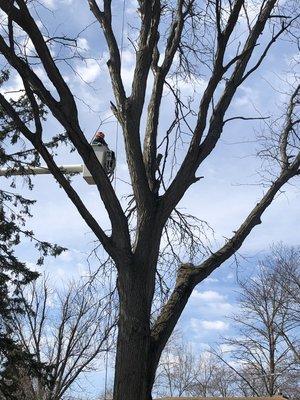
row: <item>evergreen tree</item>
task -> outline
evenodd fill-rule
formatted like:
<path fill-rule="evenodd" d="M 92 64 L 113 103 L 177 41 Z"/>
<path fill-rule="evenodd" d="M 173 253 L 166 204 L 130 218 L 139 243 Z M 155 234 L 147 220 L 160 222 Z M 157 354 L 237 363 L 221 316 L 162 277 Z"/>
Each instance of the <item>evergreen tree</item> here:
<path fill-rule="evenodd" d="M 38 373 L 43 373 L 45 366 L 39 365 L 31 354 L 15 340 L 12 325 L 14 315 L 24 312 L 26 304 L 21 292 L 24 287 L 39 276 L 38 272 L 30 270 L 25 263 L 19 260 L 15 253 L 16 248 L 22 240 L 27 238 L 33 243 L 39 254 L 37 265 L 42 265 L 45 256 L 50 255 L 57 256 L 64 250 L 62 247 L 38 240 L 32 231 L 26 229 L 26 220 L 31 217 L 30 208 L 36 201 L 18 195 L 15 180 L 11 185 L 11 190 L 0 190 L 0 399 L 16 399 L 21 398 L 22 394 L 17 392 L 15 383 L 18 379 L 18 371 L 26 370 L 27 374 L 33 376 Z M 24 179 L 30 189 L 33 187 L 30 178 L 25 175 L 24 163 L 31 166 L 39 165 L 39 158 L 35 151 L 27 150 L 24 146 L 22 151 L 12 154 L 8 153 L 12 146 L 20 140 L 17 126 L 13 124 L 7 116 L 4 110 L 0 108 L 0 166 L 7 165 L 17 168 L 24 172 Z M 16 100 L 10 99 L 10 103 L 19 110 L 22 120 L 30 123 L 33 117 L 26 95 L 22 95 Z M 0 86 L 4 84 L 9 77 L 9 72 L 5 70 L 0 73 Z M 45 118 L 46 112 L 41 104 L 39 106 L 41 118 Z M 48 146 L 55 147 L 56 137 Z"/>

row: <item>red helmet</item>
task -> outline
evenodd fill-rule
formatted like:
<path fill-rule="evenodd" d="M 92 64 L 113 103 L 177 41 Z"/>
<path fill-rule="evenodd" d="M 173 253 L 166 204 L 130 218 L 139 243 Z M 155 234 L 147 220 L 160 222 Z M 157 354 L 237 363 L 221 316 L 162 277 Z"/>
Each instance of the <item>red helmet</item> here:
<path fill-rule="evenodd" d="M 102 131 L 98 131 L 96 134 L 97 139 L 98 138 L 100 138 L 104 139 L 105 135 Z"/>

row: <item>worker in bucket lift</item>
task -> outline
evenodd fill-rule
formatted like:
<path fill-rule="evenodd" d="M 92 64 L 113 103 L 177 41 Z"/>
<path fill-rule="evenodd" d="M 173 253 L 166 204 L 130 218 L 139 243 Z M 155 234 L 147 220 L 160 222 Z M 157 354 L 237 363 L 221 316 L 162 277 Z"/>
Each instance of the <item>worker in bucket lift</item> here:
<path fill-rule="evenodd" d="M 96 145 L 103 146 L 109 147 L 108 146 L 104 138 L 105 138 L 105 134 L 103 132 L 99 131 L 95 134 L 95 136 L 93 140 L 92 145 Z"/>
<path fill-rule="evenodd" d="M 105 147 L 104 152 L 105 150 L 105 163 L 103 164 L 102 165 L 109 176 L 112 176 L 115 168 L 116 160 L 116 159 L 114 151 L 110 150 L 105 140 L 105 135 L 102 131 L 98 131 L 95 135 L 91 145 L 93 145 L 101 147 Z"/>

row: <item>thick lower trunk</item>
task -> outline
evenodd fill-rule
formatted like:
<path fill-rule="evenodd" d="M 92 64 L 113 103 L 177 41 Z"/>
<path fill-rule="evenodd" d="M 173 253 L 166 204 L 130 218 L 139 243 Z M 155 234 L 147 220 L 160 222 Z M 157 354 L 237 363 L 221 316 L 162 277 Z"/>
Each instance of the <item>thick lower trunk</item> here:
<path fill-rule="evenodd" d="M 147 326 L 142 324 L 138 319 L 134 329 L 129 322 L 122 321 L 119 325 L 119 329 L 120 331 L 118 339 L 115 375 L 114 396 L 114 400 L 149 400 L 149 391 L 147 387 L 147 375 L 149 351 L 149 334 L 147 331 Z"/>
<path fill-rule="evenodd" d="M 120 302 L 120 309 L 115 373 L 114 390 L 114 400 L 151 400 L 151 388 L 149 388 L 149 363 L 151 358 L 150 335 L 150 317 L 153 292 L 154 279 L 150 277 L 145 280 L 145 274 L 142 278 L 136 269 L 135 274 L 119 276 L 118 282 L 118 286 Z"/>

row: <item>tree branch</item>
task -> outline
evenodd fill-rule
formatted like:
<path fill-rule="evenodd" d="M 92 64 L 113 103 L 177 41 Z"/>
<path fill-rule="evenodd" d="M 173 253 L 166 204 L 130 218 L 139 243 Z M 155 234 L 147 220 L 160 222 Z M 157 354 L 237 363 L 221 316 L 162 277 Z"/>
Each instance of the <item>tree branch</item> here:
<path fill-rule="evenodd" d="M 14 109 L 1 93 L 0 95 L 0 103 L 14 123 L 19 131 L 28 139 L 43 158 L 55 178 L 62 187 L 85 221 L 109 253 L 114 253 L 115 249 L 111 240 L 104 232 L 89 212 L 74 189 L 72 187 L 59 168 L 54 161 L 53 158 L 39 137 L 33 134 L 21 120 L 17 113 Z"/>
<path fill-rule="evenodd" d="M 195 128 L 193 137 L 187 154 L 176 176 L 165 194 L 163 199 L 164 207 L 171 211 L 182 197 L 190 185 L 196 181 L 195 174 L 199 166 L 209 155 L 216 145 L 222 133 L 224 116 L 237 89 L 243 81 L 243 75 L 260 35 L 263 31 L 266 23 L 274 7 L 276 0 L 268 0 L 262 8 L 255 24 L 249 34 L 242 51 L 243 57 L 239 58 L 229 80 L 228 80 L 223 93 L 213 111 L 210 121 L 207 134 L 201 145 L 200 143 L 205 130 L 209 106 L 213 95 L 224 73 L 223 61 L 225 49 L 231 34 L 236 24 L 243 2 L 237 0 L 234 6 L 226 27 L 219 41 L 214 70 L 202 98 L 198 115 L 198 120 Z"/>
<path fill-rule="evenodd" d="M 157 134 L 159 119 L 159 115 L 165 81 L 167 75 L 170 70 L 174 57 L 179 46 L 184 25 L 186 15 L 192 6 L 194 1 L 189 2 L 185 11 L 183 9 L 185 1 L 179 0 L 177 8 L 176 18 L 173 22 L 167 42 L 164 59 L 161 66 L 155 68 L 155 77 L 150 101 L 148 107 L 148 117 L 146 125 L 146 131 L 144 141 L 144 148 L 143 157 L 147 175 L 149 185 L 152 191 L 154 188 L 157 192 L 158 189 L 155 184 L 155 175 L 157 167 L 156 157 L 157 147 Z"/>
<path fill-rule="evenodd" d="M 186 265 L 181 266 L 179 270 L 174 290 L 154 325 L 152 331 L 153 345 L 159 359 L 160 353 L 174 328 L 186 304 L 195 286 L 201 282 L 223 263 L 231 257 L 241 246 L 255 226 L 261 223 L 261 217 L 285 183 L 298 174 L 298 170 L 300 165 L 300 153 L 292 168 L 285 169 L 274 182 L 266 193 L 253 209 L 240 227 L 224 246 L 214 253 L 206 260 L 198 266 Z"/>
<path fill-rule="evenodd" d="M 28 83 L 32 89 L 49 108 L 54 116 L 62 125 L 66 130 L 74 146 L 75 146 L 94 179 L 101 197 L 108 212 L 111 221 L 114 240 L 119 244 L 121 248 L 127 248 L 126 253 L 130 252 L 130 241 L 127 220 L 125 216 L 111 184 L 106 174 L 80 128 L 77 118 L 77 110 L 72 113 L 66 112 L 65 108 L 72 110 L 73 101 L 76 108 L 73 97 L 70 91 L 60 87 L 60 74 L 55 65 L 53 67 L 53 60 L 49 62 L 51 65 L 47 67 L 48 72 L 56 86 L 61 96 L 65 96 L 62 103 L 55 100 L 51 94 L 45 87 L 42 82 L 30 67 L 19 57 L 14 52 L 5 42 L 4 38 L 0 35 L 0 51 L 12 66 L 19 74 L 24 81 Z M 41 38 L 32 37 L 33 42 L 40 50 L 41 57 L 45 57 L 44 63 L 48 65 L 48 59 L 51 56 L 45 43 L 41 43 Z M 33 19 L 25 14 L 26 18 L 25 28 L 29 30 L 30 38 L 30 28 L 36 33 L 35 23 Z M 22 24 L 24 24 L 20 18 L 18 9 L 9 15 L 14 16 L 17 12 L 17 20 Z M 5 1 L 1 7 L 6 9 L 7 1 Z M 23 1 L 20 1 L 20 7 L 24 8 Z M 10 7 L 6 10 L 10 12 Z M 61 107 L 63 103 L 66 107 Z"/>
<path fill-rule="evenodd" d="M 294 112 L 296 106 L 299 102 L 298 98 L 300 93 L 300 85 L 298 85 L 294 91 L 290 99 L 287 111 L 287 114 L 286 118 L 285 127 L 282 134 L 280 138 L 280 153 L 281 161 L 283 165 L 281 166 L 284 168 L 288 167 L 290 162 L 290 158 L 288 154 L 288 149 L 289 137 L 295 123 L 293 120 L 293 116 Z M 295 122 L 299 124 L 299 120 Z"/>
<path fill-rule="evenodd" d="M 159 37 L 158 34 L 158 27 L 160 19 L 161 9 L 160 0 L 153 0 L 149 1 L 145 1 L 141 2 L 140 12 L 142 21 L 140 31 L 138 47 L 136 53 L 136 62 L 132 84 L 132 92 L 130 98 L 131 112 L 139 122 L 141 116 L 145 99 L 147 80 L 152 62 L 152 56 Z"/>
<path fill-rule="evenodd" d="M 90 9 L 100 24 L 103 30 L 109 49 L 110 59 L 107 63 L 109 69 L 110 75 L 115 97 L 117 101 L 118 109 L 121 110 L 124 108 L 126 101 L 126 95 L 121 76 L 121 61 L 120 54 L 117 42 L 112 27 L 111 0 L 104 0 L 104 11 L 101 11 L 96 1 L 97 0 L 88 0 L 89 5 Z"/>
<path fill-rule="evenodd" d="M 113 111 L 116 117 L 122 126 L 125 140 L 125 145 L 130 174 L 138 210 L 151 207 L 152 198 L 147 181 L 144 163 L 143 162 L 140 138 L 140 124 L 141 112 L 140 108 L 144 102 L 140 91 L 136 88 L 132 90 L 134 94 L 131 99 L 127 99 L 124 89 L 121 77 L 121 62 L 120 55 L 116 39 L 112 27 L 111 0 L 104 0 L 104 11 L 101 11 L 95 0 L 88 0 L 90 8 L 103 29 L 108 46 L 110 55 L 110 59 L 108 65 L 115 97 L 117 102 L 117 107 L 113 106 Z M 151 56 L 149 47 L 143 41 L 147 30 L 145 28 L 141 45 L 143 45 L 140 51 L 143 56 L 139 62 L 142 63 L 146 59 L 151 63 Z M 136 72 L 133 85 L 140 85 L 145 92 L 146 80 L 144 83 L 142 77 Z M 138 71 L 143 67 L 140 63 L 140 66 L 136 65 L 136 71 Z M 152 15 L 150 10 L 147 14 L 147 20 Z M 146 2 L 149 8 L 151 2 Z"/>
<path fill-rule="evenodd" d="M 64 107 L 64 113 L 72 115 L 77 114 L 76 104 L 69 88 L 55 64 L 41 32 L 29 12 L 25 0 L 16 0 L 19 8 L 16 8 L 10 0 L 3 0 L 0 6 L 3 11 L 26 32 L 32 41 L 48 76 L 59 94 L 61 102 Z"/>

